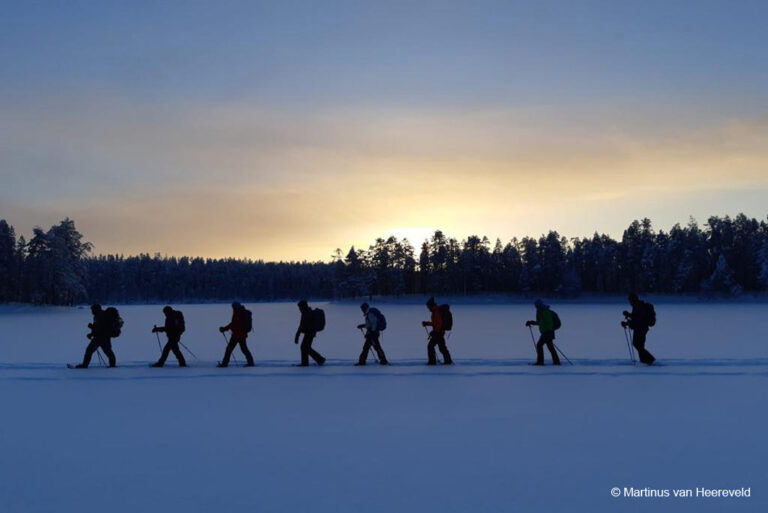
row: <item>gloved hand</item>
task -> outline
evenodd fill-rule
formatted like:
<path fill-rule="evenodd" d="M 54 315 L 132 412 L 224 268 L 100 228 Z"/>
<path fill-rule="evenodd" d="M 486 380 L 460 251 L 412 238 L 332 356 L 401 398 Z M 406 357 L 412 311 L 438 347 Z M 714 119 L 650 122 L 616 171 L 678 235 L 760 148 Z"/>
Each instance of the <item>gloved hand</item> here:
<path fill-rule="evenodd" d="M 621 324 L 622 327 L 625 328 L 629 325 L 628 324 L 626 321 L 622 321 Z"/>
<path fill-rule="evenodd" d="M 88 333 L 87 336 L 87 337 L 89 340 L 92 339 L 93 335 L 92 333 Z"/>
<path fill-rule="evenodd" d="M 625 317 L 627 317 L 631 316 L 630 312 L 625 310 L 622 312 Z"/>
<path fill-rule="evenodd" d="M 428 326 L 428 321 L 422 321 L 422 326 L 424 327 Z"/>
<path fill-rule="evenodd" d="M 222 334 L 223 333 L 226 331 L 226 328 L 224 327 L 220 327 L 219 330 Z"/>
<path fill-rule="evenodd" d="M 532 321 L 526 321 L 525 325 L 526 327 L 530 327 L 532 325 Z"/>
<path fill-rule="evenodd" d="M 363 329 L 365 326 L 365 324 L 359 324 L 358 326 L 357 324 L 357 329 Z"/>
<path fill-rule="evenodd" d="M 294 341 L 294 344 L 298 344 L 298 337 L 296 337 Z"/>
<path fill-rule="evenodd" d="M 154 326 L 151 331 L 153 333 L 157 333 L 157 328 L 158 327 Z"/>

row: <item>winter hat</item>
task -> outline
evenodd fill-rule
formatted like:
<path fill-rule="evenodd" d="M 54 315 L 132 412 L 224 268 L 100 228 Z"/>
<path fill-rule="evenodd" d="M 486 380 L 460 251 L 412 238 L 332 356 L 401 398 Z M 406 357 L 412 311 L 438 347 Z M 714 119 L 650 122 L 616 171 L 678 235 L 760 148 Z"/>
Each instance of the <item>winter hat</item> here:
<path fill-rule="evenodd" d="M 308 307 L 308 303 L 304 298 L 297 303 L 297 306 L 301 309 L 307 308 Z"/>
<path fill-rule="evenodd" d="M 366 302 L 365 302 L 361 304 L 360 307 L 363 312 L 366 312 L 369 308 L 369 304 Z"/>
<path fill-rule="evenodd" d="M 434 297 L 430 297 L 426 303 L 427 306 L 430 307 L 436 305 L 436 302 Z"/>
<path fill-rule="evenodd" d="M 628 299 L 631 303 L 634 302 L 638 301 L 639 299 L 638 295 L 635 293 L 633 292 L 628 295 Z"/>
<path fill-rule="evenodd" d="M 241 307 L 242 305 L 238 302 L 236 301 L 231 304 L 232 308 L 236 309 Z"/>
<path fill-rule="evenodd" d="M 168 305 L 164 307 L 162 311 L 167 314 L 173 311 L 172 307 Z"/>
<path fill-rule="evenodd" d="M 537 298 L 534 304 L 537 309 L 545 308 L 548 306 L 544 304 L 543 300 L 539 298 L 538 300 Z"/>

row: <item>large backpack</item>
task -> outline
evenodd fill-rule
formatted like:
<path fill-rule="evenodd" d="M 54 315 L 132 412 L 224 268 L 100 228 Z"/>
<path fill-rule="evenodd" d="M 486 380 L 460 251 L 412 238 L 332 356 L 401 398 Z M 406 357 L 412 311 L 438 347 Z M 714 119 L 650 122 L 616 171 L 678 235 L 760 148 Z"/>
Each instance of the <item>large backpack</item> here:
<path fill-rule="evenodd" d="M 104 312 L 105 325 L 107 333 L 110 338 L 119 337 L 123 326 L 124 322 L 120 316 L 118 310 L 114 307 L 109 307 Z"/>
<path fill-rule="evenodd" d="M 185 331 L 185 321 L 183 313 L 177 310 L 174 313 L 174 318 L 175 326 L 176 330 L 179 335 L 183 334 Z"/>
<path fill-rule="evenodd" d="M 371 308 L 370 310 L 374 315 L 376 319 L 376 331 L 382 331 L 386 330 L 387 322 L 385 316 L 376 308 Z"/>
<path fill-rule="evenodd" d="M 250 333 L 253 329 L 253 318 L 252 313 L 249 309 L 244 309 L 245 313 L 245 329 L 246 333 Z"/>
<path fill-rule="evenodd" d="M 453 318 L 452 313 L 450 309 L 450 305 L 444 304 L 439 307 L 443 323 L 443 331 L 451 331 L 453 326 Z"/>
<path fill-rule="evenodd" d="M 323 310 L 319 308 L 314 308 L 311 312 L 311 324 L 313 331 L 318 332 L 323 331 L 326 323 L 325 314 Z"/>
<path fill-rule="evenodd" d="M 649 303 L 645 303 L 646 313 L 649 328 L 655 326 L 656 322 L 656 314 L 655 309 L 653 304 Z"/>
<path fill-rule="evenodd" d="M 562 324 L 560 319 L 558 315 L 555 311 L 550 310 L 552 317 L 553 322 L 554 330 L 557 330 L 561 328 Z"/>

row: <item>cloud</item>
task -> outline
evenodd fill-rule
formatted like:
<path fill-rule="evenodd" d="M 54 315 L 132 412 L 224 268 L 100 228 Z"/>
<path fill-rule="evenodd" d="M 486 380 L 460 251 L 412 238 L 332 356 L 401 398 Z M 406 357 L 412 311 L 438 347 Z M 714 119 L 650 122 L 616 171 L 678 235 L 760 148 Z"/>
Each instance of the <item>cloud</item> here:
<path fill-rule="evenodd" d="M 551 107 L 418 110 L 374 107 L 303 110 L 263 106 L 251 101 L 228 103 L 133 103 L 107 98 L 83 98 L 45 105 L 2 105 L 7 122 L 0 126 L 0 162 L 3 210 L 18 214 L 24 222 L 46 215 L 55 216 L 39 224 L 51 224 L 62 216 L 74 217 L 98 251 L 247 256 L 267 258 L 326 258 L 337 245 L 369 242 L 391 227 L 435 226 L 453 233 L 524 233 L 544 229 L 542 222 L 566 219 L 579 235 L 592 232 L 600 211 L 616 215 L 625 200 L 655 208 L 642 216 L 674 210 L 676 200 L 701 191 L 768 189 L 768 119 L 671 119 L 662 112 L 639 112 L 632 122 L 624 121 L 632 112 L 581 108 L 562 113 Z M 661 197 L 670 205 L 658 205 Z"/>

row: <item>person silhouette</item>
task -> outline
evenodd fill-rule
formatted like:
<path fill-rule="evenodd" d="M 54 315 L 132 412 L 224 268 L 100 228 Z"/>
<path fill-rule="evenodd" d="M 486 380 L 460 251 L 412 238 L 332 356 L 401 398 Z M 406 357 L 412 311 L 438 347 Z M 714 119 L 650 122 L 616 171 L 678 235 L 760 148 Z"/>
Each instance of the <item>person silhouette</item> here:
<path fill-rule="evenodd" d="M 431 313 L 431 320 L 422 322 L 423 327 L 431 326 L 432 330 L 429 334 L 429 340 L 427 348 L 428 356 L 428 360 L 427 365 L 436 365 L 436 359 L 435 346 L 437 346 L 443 357 L 443 361 L 445 365 L 449 365 L 453 364 L 451 356 L 446 345 L 444 323 L 440 307 L 437 305 L 434 297 L 430 297 L 426 303 L 427 308 Z"/>
<path fill-rule="evenodd" d="M 380 336 L 381 326 L 379 326 L 379 318 L 380 312 L 375 308 L 371 308 L 368 303 L 364 302 L 360 306 L 365 318 L 365 322 L 357 326 L 358 329 L 365 329 L 365 341 L 358 362 L 354 365 L 361 366 L 366 364 L 367 359 L 371 346 L 375 350 L 381 365 L 388 365 L 388 361 L 379 341 Z"/>
<path fill-rule="evenodd" d="M 312 357 L 318 365 L 323 366 L 326 360 L 323 356 L 312 348 L 312 344 L 318 330 L 316 323 L 314 312 L 309 306 L 306 300 L 301 299 L 297 304 L 298 308 L 301 313 L 300 322 L 293 342 L 298 345 L 300 335 L 303 334 L 303 337 L 300 348 L 301 354 L 301 361 L 297 366 L 305 367 L 309 365 L 309 357 Z"/>
<path fill-rule="evenodd" d="M 93 316 L 93 322 L 87 325 L 92 331 L 86 336 L 90 341 L 85 351 L 82 363 L 75 366 L 75 368 L 82 369 L 88 368 L 93 354 L 100 348 L 104 353 L 108 360 L 110 369 L 116 366 L 116 358 L 111 345 L 111 328 L 106 313 L 100 304 L 93 304 L 91 307 L 91 312 Z"/>
<path fill-rule="evenodd" d="M 166 333 L 167 338 L 167 342 L 163 349 L 159 360 L 151 365 L 151 367 L 163 367 L 165 362 L 168 357 L 170 352 L 173 352 L 178 361 L 179 367 L 186 367 L 186 361 L 179 347 L 180 340 L 181 336 L 185 329 L 185 324 L 182 312 L 175 310 L 170 306 L 166 306 L 162 309 L 165 316 L 165 322 L 163 327 L 154 326 L 151 333 L 158 333 L 162 332 Z"/>
<path fill-rule="evenodd" d="M 625 320 L 620 323 L 622 327 L 632 329 L 632 344 L 636 349 L 638 353 L 640 361 L 648 365 L 652 365 L 656 359 L 649 351 L 645 349 L 646 339 L 650 326 L 655 325 L 655 310 L 651 304 L 641 301 L 635 292 L 628 295 L 628 300 L 632 308 L 632 312 L 623 311 Z"/>
<path fill-rule="evenodd" d="M 534 304 L 536 309 L 536 321 L 528 321 L 525 323 L 526 327 L 533 326 L 538 326 L 540 333 L 540 337 L 536 345 L 537 361 L 532 365 L 544 365 L 544 354 L 543 349 L 545 345 L 551 354 L 553 365 L 560 365 L 560 359 L 554 346 L 555 332 L 555 327 L 554 316 L 548 305 L 544 304 L 541 299 L 537 299 Z"/>
<path fill-rule="evenodd" d="M 231 331 L 230 339 L 226 347 L 224 357 L 217 367 L 227 367 L 233 350 L 238 344 L 246 360 L 245 367 L 251 367 L 255 365 L 253 357 L 247 346 L 247 337 L 250 330 L 250 314 L 243 305 L 236 301 L 231 304 L 233 312 L 231 321 L 228 325 L 220 327 L 219 330 L 222 334 L 227 331 Z"/>

